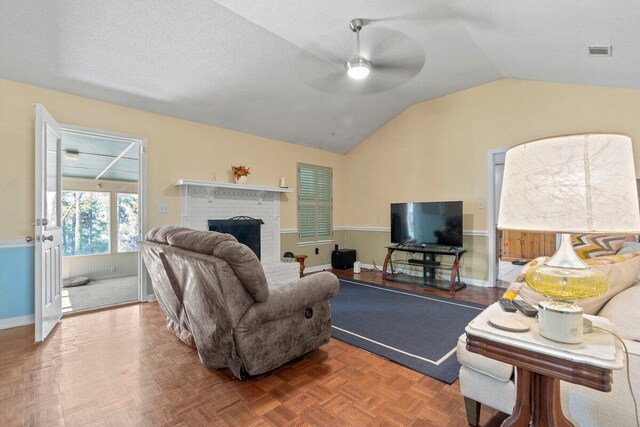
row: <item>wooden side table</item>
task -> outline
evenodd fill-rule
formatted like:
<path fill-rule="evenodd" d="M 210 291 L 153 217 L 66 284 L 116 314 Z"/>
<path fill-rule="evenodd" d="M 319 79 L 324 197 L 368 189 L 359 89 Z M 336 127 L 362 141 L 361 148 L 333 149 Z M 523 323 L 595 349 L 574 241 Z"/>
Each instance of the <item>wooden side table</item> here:
<path fill-rule="evenodd" d="M 300 267 L 300 277 L 301 279 L 304 275 L 305 263 L 305 259 L 309 256 L 305 255 L 294 255 L 295 260 L 299 263 Z"/>
<path fill-rule="evenodd" d="M 517 375 L 516 388 L 517 392 L 516 401 L 512 415 L 504 421 L 503 426 L 573 426 L 571 422 L 563 416 L 559 384 L 561 380 L 606 392 L 611 391 L 612 370 L 623 368 L 623 354 L 615 342 L 613 336 L 597 330 L 584 336 L 583 343 L 579 345 L 557 343 L 539 336 L 537 319 L 528 318 L 518 312 L 510 314 L 531 325 L 530 331 L 523 333 L 507 332 L 488 325 L 488 319 L 503 312 L 497 302 L 468 324 L 466 329 L 467 337 L 467 350 L 515 366 Z M 611 331 L 611 325 L 607 319 L 588 315 L 594 325 Z"/>

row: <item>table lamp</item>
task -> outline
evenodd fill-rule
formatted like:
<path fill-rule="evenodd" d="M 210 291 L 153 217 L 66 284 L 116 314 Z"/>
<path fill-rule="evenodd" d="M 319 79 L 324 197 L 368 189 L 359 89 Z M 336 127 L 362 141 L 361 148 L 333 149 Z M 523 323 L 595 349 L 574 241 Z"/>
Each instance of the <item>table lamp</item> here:
<path fill-rule="evenodd" d="M 571 233 L 590 234 L 640 234 L 640 217 L 631 139 L 627 136 L 610 134 L 587 134 L 548 138 L 526 143 L 508 150 L 506 155 L 498 224 L 498 229 L 527 232 L 562 233 L 561 243 L 556 253 L 545 262 L 531 268 L 525 275 L 527 286 L 550 299 L 539 303 L 539 329 L 542 336 L 565 343 L 579 343 L 582 339 L 582 309 L 573 303 L 577 301 L 604 295 L 609 289 L 607 276 L 599 270 L 593 269 L 577 256 L 571 242 Z"/>

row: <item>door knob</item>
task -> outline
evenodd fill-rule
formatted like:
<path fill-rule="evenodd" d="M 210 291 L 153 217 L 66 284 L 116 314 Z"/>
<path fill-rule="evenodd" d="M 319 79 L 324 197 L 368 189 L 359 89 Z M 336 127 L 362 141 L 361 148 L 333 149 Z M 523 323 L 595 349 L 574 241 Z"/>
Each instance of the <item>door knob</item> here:
<path fill-rule="evenodd" d="M 28 242 L 29 243 L 34 241 L 34 238 L 31 236 L 26 236 L 26 242 Z"/>
<path fill-rule="evenodd" d="M 47 240 L 52 241 L 54 240 L 54 236 L 53 235 L 45 236 L 43 234 L 42 238 L 42 242 L 43 241 Z"/>

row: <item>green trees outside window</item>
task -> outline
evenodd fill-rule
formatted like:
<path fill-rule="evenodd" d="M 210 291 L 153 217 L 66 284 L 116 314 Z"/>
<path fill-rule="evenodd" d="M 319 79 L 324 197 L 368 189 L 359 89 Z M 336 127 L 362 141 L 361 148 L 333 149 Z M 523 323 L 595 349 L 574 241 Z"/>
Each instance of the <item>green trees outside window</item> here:
<path fill-rule="evenodd" d="M 117 218 L 118 223 L 117 234 L 117 248 L 118 252 L 130 252 L 138 250 L 139 233 L 138 212 L 138 194 L 120 193 L 117 196 L 117 207 L 118 211 Z"/>
<path fill-rule="evenodd" d="M 112 193 L 106 192 L 76 191 L 62 191 L 62 208 L 63 256 L 88 255 L 107 254 L 111 253 L 111 203 Z M 139 232 L 138 209 L 138 195 L 130 193 L 118 193 L 113 195 L 114 209 L 114 216 L 117 226 L 113 244 L 114 252 L 133 252 L 138 250 Z"/>
<path fill-rule="evenodd" d="M 64 191 L 62 195 L 62 216 L 63 256 L 101 254 L 110 253 L 110 194 L 106 192 Z"/>

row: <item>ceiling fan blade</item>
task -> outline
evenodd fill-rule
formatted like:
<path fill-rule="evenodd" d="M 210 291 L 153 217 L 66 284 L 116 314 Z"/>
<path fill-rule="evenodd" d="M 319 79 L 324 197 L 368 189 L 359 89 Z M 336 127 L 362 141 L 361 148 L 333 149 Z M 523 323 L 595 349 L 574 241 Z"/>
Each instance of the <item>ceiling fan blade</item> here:
<path fill-rule="evenodd" d="M 401 85 L 415 77 L 423 68 L 425 57 L 424 50 L 420 44 L 407 35 L 387 28 L 379 27 L 373 31 L 361 32 L 361 56 L 372 62 L 371 73 L 366 79 L 355 80 L 348 77 L 344 65 L 354 54 L 355 41 L 352 33 L 338 37 L 333 34 L 307 46 L 296 62 L 296 73 L 299 79 L 308 86 L 325 93 L 348 95 L 364 95 L 378 93 Z"/>
<path fill-rule="evenodd" d="M 391 87 L 395 86 L 394 80 L 402 80 L 402 83 L 411 79 L 417 75 L 416 70 L 411 68 L 394 66 L 384 66 L 380 67 L 376 66 L 371 73 L 373 74 L 375 73 L 376 78 L 381 78 L 383 77 L 390 80 L 388 85 Z"/>
<path fill-rule="evenodd" d="M 461 24 L 469 23 L 479 27 L 495 27 L 495 20 L 489 14 L 482 15 L 465 10 L 461 6 L 459 11 L 451 8 L 426 11 L 414 13 L 410 13 L 392 16 L 373 18 L 362 18 L 364 25 L 372 25 L 386 23 L 393 23 L 397 24 L 405 22 L 426 23 L 446 23 L 457 22 Z"/>
<path fill-rule="evenodd" d="M 415 56 L 411 57 L 407 57 L 402 60 L 388 60 L 378 61 L 374 63 L 374 69 L 383 71 L 388 70 L 404 70 L 408 73 L 418 74 L 422 69 L 424 65 L 425 61 L 424 56 Z"/>
<path fill-rule="evenodd" d="M 378 23 L 385 22 L 396 22 L 419 21 L 423 21 L 436 18 L 438 17 L 432 12 L 420 12 L 420 13 L 391 16 L 376 18 L 363 18 L 363 22 L 365 25 Z"/>
<path fill-rule="evenodd" d="M 371 61 L 390 60 L 401 60 L 410 56 L 417 55 L 424 55 L 424 48 L 416 41 L 404 34 L 396 31 L 381 28 L 367 34 L 365 39 L 363 33 L 362 51 L 365 52 Z"/>
<path fill-rule="evenodd" d="M 295 73 L 300 81 L 309 86 L 324 93 L 339 93 L 345 90 L 348 82 L 346 82 L 347 77 L 344 67 L 340 64 L 327 61 L 317 56 L 305 52 L 304 54 L 297 58 L 295 66 Z"/>
<path fill-rule="evenodd" d="M 309 85 L 321 91 L 326 92 L 330 92 L 335 93 L 340 91 L 342 87 L 348 83 L 343 73 L 332 72 L 334 73 L 309 75 L 304 81 Z"/>
<path fill-rule="evenodd" d="M 343 66 L 347 59 L 318 45 L 309 46 L 308 51 L 315 56 L 320 59 L 324 61 L 333 65 L 339 66 Z"/>
<path fill-rule="evenodd" d="M 344 66 L 345 62 L 356 52 L 356 43 L 354 35 L 351 31 L 346 30 L 345 33 L 335 33 L 327 34 L 304 46 L 303 49 L 309 53 L 327 62 L 335 65 Z"/>

